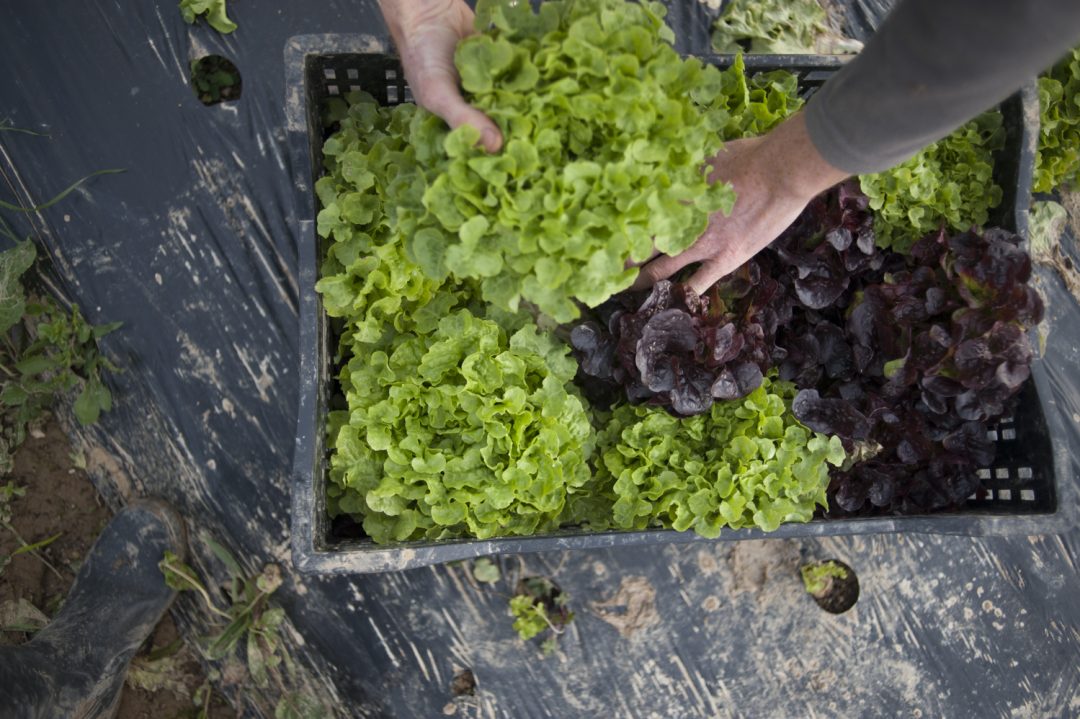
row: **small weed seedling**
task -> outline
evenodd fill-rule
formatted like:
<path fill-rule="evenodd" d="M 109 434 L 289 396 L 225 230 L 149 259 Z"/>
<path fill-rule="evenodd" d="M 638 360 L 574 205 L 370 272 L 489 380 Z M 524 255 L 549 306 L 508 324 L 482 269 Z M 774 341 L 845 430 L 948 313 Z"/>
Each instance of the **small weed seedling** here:
<path fill-rule="evenodd" d="M 46 412 L 60 396 L 77 392 L 73 409 L 79 422 L 84 425 L 95 423 L 101 412 L 111 409 L 113 397 L 101 378 L 102 371 L 119 372 L 118 368 L 99 353 L 96 341 L 119 327 L 119 323 L 94 326 L 86 322 L 77 306 L 65 307 L 49 296 L 38 297 L 26 290 L 23 283 L 31 273 L 38 251 L 30 238 L 19 238 L 9 220 L 0 215 L 0 236 L 12 245 L 0 253 L 0 476 L 11 471 L 14 452 L 24 441 L 28 432 L 42 424 Z M 94 176 L 123 172 L 117 168 L 92 173 L 76 181 L 43 204 L 27 207 L 0 200 L 0 209 L 16 216 L 44 210 L 54 205 Z M 38 133 L 2 124 L 0 131 L 42 136 Z"/>
<path fill-rule="evenodd" d="M 229 586 L 223 590 L 231 603 L 225 608 L 216 603 L 196 572 L 171 552 L 166 552 L 159 566 L 169 586 L 180 591 L 192 591 L 199 595 L 212 615 L 218 619 L 220 630 L 201 639 L 199 649 L 208 661 L 229 660 L 241 646 L 251 680 L 260 689 L 269 688 L 271 676 L 277 681 L 283 693 L 275 708 L 275 719 L 313 719 L 330 715 L 322 703 L 305 693 L 288 690 L 275 670 L 282 665 L 291 677 L 296 674 L 296 668 L 284 648 L 280 633 L 286 615 L 283 608 L 269 606 L 269 598 L 282 584 L 281 570 L 277 565 L 267 564 L 259 574 L 253 577 L 246 575 L 236 558 L 222 545 L 207 536 L 202 540 L 225 567 L 230 577 Z M 212 689 L 210 683 L 218 675 L 212 670 L 206 682 L 195 693 L 193 700 L 201 707 L 199 717 L 204 717 L 209 707 Z"/>
<path fill-rule="evenodd" d="M 191 61 L 191 85 L 198 98 L 205 106 L 235 100 L 240 97 L 242 86 L 241 76 L 237 67 L 229 60 L 219 55 L 211 55 Z"/>
<path fill-rule="evenodd" d="M 58 569 L 39 552 L 58 539 L 63 533 L 56 534 L 43 540 L 33 543 L 28 543 L 12 525 L 13 511 L 11 504 L 14 499 L 25 495 L 25 488 L 16 486 L 14 482 L 10 481 L 0 487 L 0 526 L 12 534 L 21 545 L 10 555 L 0 555 L 0 576 L 13 557 L 26 553 L 30 554 L 38 559 L 60 579 L 65 579 Z"/>
<path fill-rule="evenodd" d="M 522 640 L 527 641 L 546 632 L 551 632 L 541 643 L 541 649 L 546 656 L 556 651 L 558 638 L 575 616 L 568 608 L 568 596 L 549 580 L 542 577 L 526 577 L 519 581 L 515 595 L 509 601 L 510 612 L 515 618 L 513 626 Z"/>

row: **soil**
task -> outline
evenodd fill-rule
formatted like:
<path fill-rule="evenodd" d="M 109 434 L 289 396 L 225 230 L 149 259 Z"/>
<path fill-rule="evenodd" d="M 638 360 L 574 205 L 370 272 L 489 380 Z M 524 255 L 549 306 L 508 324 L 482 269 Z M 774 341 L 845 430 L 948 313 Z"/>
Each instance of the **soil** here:
<path fill-rule="evenodd" d="M 796 576 L 801 558 L 799 544 L 792 540 L 751 540 L 735 543 L 728 556 L 728 562 L 733 578 L 732 591 L 737 594 L 746 592 L 760 595 L 773 578 Z"/>
<path fill-rule="evenodd" d="M 455 674 L 451 684 L 451 695 L 455 697 L 466 695 L 471 696 L 475 694 L 476 684 L 475 676 L 471 669 L 465 668 Z"/>
<path fill-rule="evenodd" d="M 25 495 L 11 501 L 12 527 L 29 544 L 60 534 L 57 539 L 39 551 L 40 556 L 55 568 L 55 572 L 40 558 L 29 553 L 14 556 L 0 574 L 0 605 L 25 600 L 49 617 L 56 615 L 73 581 L 81 561 L 111 517 L 84 471 L 75 466 L 86 462 L 80 457 L 72 457 L 69 441 L 55 420 L 49 420 L 38 437 L 30 436 L 16 454 L 13 472 L 0 479 L 0 486 L 12 480 L 16 486 L 25 488 Z M 121 719 L 171 719 L 195 714 L 191 696 L 206 678 L 201 667 L 182 642 L 176 644 L 170 660 L 170 676 L 187 694 L 164 688 L 154 691 L 125 686 L 117 716 Z M 172 645 L 179 637 L 171 616 L 166 614 L 147 644 L 133 662 L 146 664 L 150 651 Z M 9 555 L 20 547 L 20 543 L 10 531 L 0 527 L 0 557 Z M 215 695 L 209 716 L 222 719 L 236 716 L 220 697 Z M 31 633 L 0 631 L 0 644 L 20 644 L 30 639 Z"/>
<path fill-rule="evenodd" d="M 59 577 L 38 557 L 25 553 L 13 557 L 0 576 L 0 603 L 25 599 L 49 616 L 54 615 L 72 583 L 79 564 L 110 517 L 87 476 L 73 466 L 68 440 L 54 420 L 45 425 L 41 437 L 30 436 L 16 454 L 13 472 L 0 480 L 0 485 L 9 481 L 25 489 L 25 495 L 12 501 L 12 526 L 27 543 L 35 543 L 60 533 L 59 538 L 38 552 L 60 573 Z M 11 532 L 0 528 L 0 556 L 11 555 L 21 544 Z M 1 632 L 0 643 L 13 644 L 21 643 L 30 637 L 23 633 Z"/>
<path fill-rule="evenodd" d="M 619 589 L 612 597 L 602 601 L 590 603 L 590 608 L 601 619 L 614 627 L 623 637 L 630 638 L 640 631 L 656 624 L 660 621 L 655 602 L 656 590 L 644 576 L 629 576 L 622 579 Z"/>

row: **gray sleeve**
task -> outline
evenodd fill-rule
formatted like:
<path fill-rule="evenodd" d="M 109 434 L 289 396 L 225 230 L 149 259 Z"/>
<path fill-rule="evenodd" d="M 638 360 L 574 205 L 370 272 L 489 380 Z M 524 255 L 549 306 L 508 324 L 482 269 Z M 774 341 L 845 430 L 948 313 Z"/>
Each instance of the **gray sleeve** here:
<path fill-rule="evenodd" d="M 878 172 L 898 164 L 983 111 L 996 105 L 1080 42 L 1080 0 L 901 0 L 860 54 L 834 76 L 808 102 L 805 119 L 812 142 L 827 162 L 852 174 Z"/>

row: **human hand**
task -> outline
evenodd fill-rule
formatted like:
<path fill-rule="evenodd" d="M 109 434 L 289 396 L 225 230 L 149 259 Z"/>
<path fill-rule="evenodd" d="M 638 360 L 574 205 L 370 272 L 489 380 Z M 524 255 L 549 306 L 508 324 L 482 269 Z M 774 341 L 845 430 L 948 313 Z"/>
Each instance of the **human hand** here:
<path fill-rule="evenodd" d="M 466 103 L 460 92 L 460 79 L 454 64 L 454 53 L 459 41 L 473 32 L 473 11 L 461 0 L 380 0 L 380 6 L 400 56 L 406 79 L 418 104 L 444 119 L 452 129 L 467 123 L 481 131 L 481 143 L 488 152 L 496 152 L 502 147 L 502 136 L 494 122 L 481 112 Z"/>
<path fill-rule="evenodd" d="M 643 266 L 632 289 L 644 289 L 694 263 L 701 263 L 687 283 L 699 294 L 704 294 L 715 282 L 736 269 L 779 236 L 798 216 L 812 198 L 845 178 L 848 174 L 826 163 L 811 143 L 802 116 L 797 114 L 764 136 L 729 142 L 710 162 L 709 182 L 730 182 L 738 195 L 731 214 L 714 213 L 701 237 L 687 250 L 675 257 L 661 256 Z"/>

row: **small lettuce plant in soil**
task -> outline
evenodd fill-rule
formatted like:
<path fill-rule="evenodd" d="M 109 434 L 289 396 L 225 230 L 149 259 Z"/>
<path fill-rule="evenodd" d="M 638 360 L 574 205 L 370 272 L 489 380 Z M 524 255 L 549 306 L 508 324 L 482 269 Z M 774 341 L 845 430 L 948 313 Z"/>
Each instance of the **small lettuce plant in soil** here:
<path fill-rule="evenodd" d="M 731 208 L 732 188 L 706 182 L 702 163 L 727 140 L 764 133 L 800 106 L 796 77 L 782 71 L 748 77 L 740 58 L 724 71 L 676 55 L 660 4 L 605 0 L 543 3 L 538 10 L 495 0 L 477 4 L 477 34 L 462 42 L 455 57 L 467 98 L 497 121 L 506 140 L 502 153 L 488 156 L 468 127 L 450 131 L 440 119 L 410 104 L 382 108 L 361 92 L 328 102 L 317 230 L 327 244 L 317 289 L 335 329 L 337 381 L 343 402 L 328 418 L 330 513 L 353 518 L 375 542 L 547 533 L 561 527 L 691 530 L 712 538 L 727 527 L 775 527 L 827 513 L 912 512 L 957 508 L 978 484 L 976 472 L 993 458 L 985 427 L 1010 408 L 1033 359 L 1026 333 L 1043 315 L 1018 236 L 979 227 L 995 194 L 984 192 L 1001 126 L 992 114 L 963 129 L 887 177 L 848 182 L 818 197 L 773 244 L 700 297 L 674 279 L 641 293 L 625 291 L 653 248 L 676 254 L 694 240 L 710 214 Z M 906 172 L 928 188 L 953 187 L 945 193 L 904 188 Z"/>
<path fill-rule="evenodd" d="M 537 637 L 545 637 L 539 646 L 544 655 L 553 654 L 558 647 L 558 640 L 574 617 L 574 613 L 569 609 L 569 597 L 551 581 L 543 577 L 525 577 L 519 581 L 515 594 L 509 601 L 510 614 L 514 617 L 513 627 L 522 641 L 526 642 Z"/>

